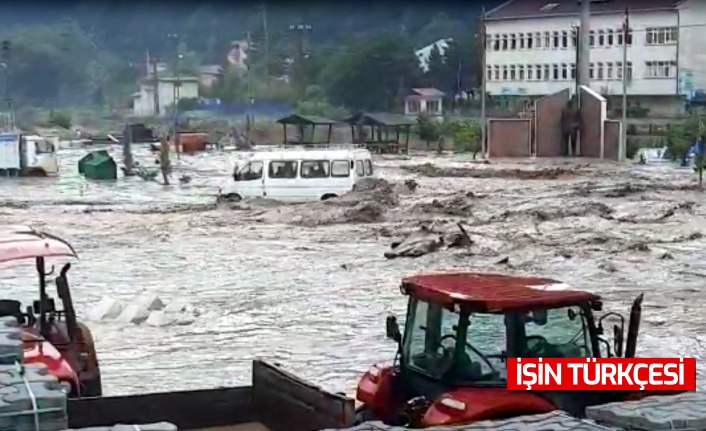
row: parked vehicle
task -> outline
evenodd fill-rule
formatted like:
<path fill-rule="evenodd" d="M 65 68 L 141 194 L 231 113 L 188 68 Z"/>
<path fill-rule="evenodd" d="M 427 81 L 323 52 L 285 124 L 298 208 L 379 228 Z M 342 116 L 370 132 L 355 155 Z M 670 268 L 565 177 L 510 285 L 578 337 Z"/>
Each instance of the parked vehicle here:
<path fill-rule="evenodd" d="M 56 144 L 50 139 L 36 135 L 25 135 L 13 132 L 0 133 L 0 175 L 5 176 L 53 176 L 58 175 L 59 169 L 56 151 Z"/>
<path fill-rule="evenodd" d="M 393 365 L 374 365 L 360 380 L 355 397 L 364 404 L 356 412 L 356 421 L 381 420 L 391 425 L 419 428 L 461 424 L 562 410 L 579 417 L 585 415 L 585 407 L 651 395 L 645 392 L 581 391 L 507 391 L 506 386 L 506 359 L 514 357 L 564 357 L 568 358 L 617 357 L 635 357 L 643 294 L 639 295 L 633 303 L 626 336 L 624 317 L 610 312 L 597 319 L 594 313 L 603 309 L 600 297 L 553 280 L 534 277 L 459 272 L 453 273 L 418 275 L 402 279 L 401 292 L 409 297 L 403 334 L 394 316 L 387 317 L 387 336 L 398 344 L 398 354 Z M 608 316 L 619 321 L 613 328 L 613 345 L 603 336 L 603 322 Z"/>
<path fill-rule="evenodd" d="M 11 316 L 16 318 L 23 331 L 24 363 L 41 363 L 46 365 L 50 373 L 55 375 L 69 397 L 98 396 L 102 394 L 100 371 L 91 332 L 83 323 L 77 321 L 67 278 L 67 273 L 71 267 L 70 263 L 65 264 L 55 279 L 57 293 L 63 309 L 57 308 L 54 299 L 47 293 L 47 277 L 54 273 L 54 266 L 47 272 L 45 259 L 52 257 L 77 257 L 76 252 L 70 244 L 61 238 L 26 227 L 9 227 L 0 232 L 0 263 L 19 260 L 34 259 L 39 280 L 39 294 L 37 299 L 23 311 L 20 301 L 9 299 L 0 299 L 0 316 Z"/>
<path fill-rule="evenodd" d="M 233 174 L 219 190 L 218 201 L 239 201 L 243 199 L 265 198 L 288 202 L 298 202 L 324 200 L 340 196 L 350 191 L 358 180 L 365 177 L 373 176 L 374 172 L 371 154 L 367 149 L 358 148 L 340 149 L 280 149 L 268 151 L 258 151 L 246 160 L 236 164 Z"/>

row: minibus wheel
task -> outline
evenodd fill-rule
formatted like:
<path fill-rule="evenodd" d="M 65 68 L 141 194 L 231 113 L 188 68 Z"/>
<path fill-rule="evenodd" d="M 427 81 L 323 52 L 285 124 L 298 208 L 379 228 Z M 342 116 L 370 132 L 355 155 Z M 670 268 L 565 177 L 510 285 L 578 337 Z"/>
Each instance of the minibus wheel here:
<path fill-rule="evenodd" d="M 232 194 L 223 195 L 219 195 L 217 199 L 218 204 L 219 203 L 228 202 L 239 202 L 243 199 L 242 198 L 241 196 L 235 193 L 230 193 Z"/>

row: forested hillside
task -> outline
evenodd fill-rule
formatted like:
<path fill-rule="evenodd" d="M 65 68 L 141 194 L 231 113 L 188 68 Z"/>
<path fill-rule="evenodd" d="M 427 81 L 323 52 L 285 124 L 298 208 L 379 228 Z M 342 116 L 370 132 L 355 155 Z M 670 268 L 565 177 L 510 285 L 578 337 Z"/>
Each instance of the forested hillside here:
<path fill-rule="evenodd" d="M 251 59 L 255 95 L 259 98 L 299 100 L 314 98 L 357 108 L 385 108 L 383 100 L 394 96 L 410 85 L 432 85 L 452 91 L 460 86 L 471 89 L 477 79 L 476 30 L 481 4 L 429 2 L 405 6 L 395 3 L 361 2 L 279 3 L 270 5 L 217 2 L 142 2 L 104 1 L 100 2 L 44 2 L 15 7 L 0 18 L 0 40 L 10 40 L 10 49 L 3 52 L 9 72 L 9 96 L 19 103 L 39 106 L 120 104 L 133 91 L 147 52 L 153 57 L 171 61 L 177 50 L 184 56 L 183 67 L 195 69 L 199 64 L 223 64 L 231 41 L 245 38 L 249 31 L 254 44 Z M 457 41 L 445 58 L 435 58 L 430 73 L 424 76 L 417 70 L 412 51 L 448 36 Z M 236 71 L 228 71 L 213 95 L 228 100 L 243 99 L 244 76 Z M 265 78 L 265 72 L 274 77 L 287 73 L 293 81 L 285 88 Z M 289 29 L 292 24 L 305 24 L 311 28 L 303 34 Z M 300 42 L 305 47 L 304 56 L 297 55 Z M 179 34 L 178 46 L 169 34 Z"/>

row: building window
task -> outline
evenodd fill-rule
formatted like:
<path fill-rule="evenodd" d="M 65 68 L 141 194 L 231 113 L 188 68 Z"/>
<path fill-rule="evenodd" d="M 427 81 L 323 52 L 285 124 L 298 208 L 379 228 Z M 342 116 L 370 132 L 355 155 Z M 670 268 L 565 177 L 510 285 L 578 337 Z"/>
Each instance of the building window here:
<path fill-rule="evenodd" d="M 561 45 L 564 49 L 568 48 L 569 43 L 569 39 L 568 34 L 566 31 L 562 31 L 561 38 Z"/>
<path fill-rule="evenodd" d="M 494 67 L 493 65 L 494 80 L 499 81 L 500 79 L 500 67 L 496 65 Z"/>
<path fill-rule="evenodd" d="M 497 35 L 497 34 L 493 36 L 494 41 L 493 42 L 494 50 L 496 51 L 500 51 L 501 45 L 501 39 L 500 35 Z"/>
<path fill-rule="evenodd" d="M 518 80 L 520 81 L 524 81 L 525 79 L 525 66 L 523 65 L 519 65 L 518 68 Z"/>
<path fill-rule="evenodd" d="M 623 44 L 623 33 L 624 33 L 622 29 L 618 29 L 620 30 L 616 30 L 616 35 L 617 43 L 615 43 L 619 46 L 622 46 Z"/>
<path fill-rule="evenodd" d="M 573 63 L 569 66 L 571 67 L 571 71 L 570 75 L 572 80 L 575 80 L 577 76 L 576 73 L 577 73 L 576 69 L 576 65 L 577 64 Z"/>
<path fill-rule="evenodd" d="M 561 71 L 561 79 L 563 80 L 567 80 L 568 78 L 569 72 L 569 68 L 568 64 L 562 64 Z"/>
<path fill-rule="evenodd" d="M 661 79 L 668 78 L 674 78 L 676 75 L 676 62 L 672 61 L 647 61 L 646 64 L 646 78 L 657 78 Z"/>
<path fill-rule="evenodd" d="M 516 67 L 515 65 L 511 65 L 510 68 L 510 79 L 511 81 L 515 81 L 517 78 L 516 71 Z"/>
<path fill-rule="evenodd" d="M 486 44 L 486 50 L 488 51 L 492 51 L 493 49 L 494 39 L 494 35 L 490 34 L 486 34 L 485 38 Z"/>
<path fill-rule="evenodd" d="M 526 48 L 529 49 L 533 49 L 533 47 L 534 37 L 532 33 L 527 33 L 526 36 Z"/>
<path fill-rule="evenodd" d="M 527 65 L 526 68 L 526 72 L 528 82 L 533 80 L 533 66 L 531 65 Z"/>
<path fill-rule="evenodd" d="M 517 35 L 513 33 L 514 34 L 510 34 L 510 49 L 512 50 L 516 50 L 517 48 Z"/>
<path fill-rule="evenodd" d="M 616 62 L 615 65 L 616 71 L 616 75 L 617 79 L 621 79 L 622 81 L 623 73 L 623 63 L 621 62 Z"/>
<path fill-rule="evenodd" d="M 553 64 L 552 67 L 552 80 L 556 81 L 559 80 L 560 77 L 559 66 L 558 64 Z"/>
<path fill-rule="evenodd" d="M 525 34 L 523 33 L 519 33 L 518 35 L 519 45 L 519 49 L 525 49 Z"/>
<path fill-rule="evenodd" d="M 487 66 L 486 74 L 486 78 L 489 82 L 490 81 L 493 79 L 493 73 L 492 66 Z"/>
<path fill-rule="evenodd" d="M 535 42 L 535 47 L 539 49 L 543 47 L 542 40 L 542 34 L 538 32 L 534 34 Z"/>
<path fill-rule="evenodd" d="M 606 79 L 608 80 L 612 80 L 614 76 L 613 68 L 613 64 L 612 62 L 608 62 L 607 64 L 606 62 Z"/>
<path fill-rule="evenodd" d="M 407 109 L 409 113 L 411 113 L 415 114 L 420 112 L 421 106 L 420 101 L 416 100 L 409 100 L 407 103 Z"/>
<path fill-rule="evenodd" d="M 571 37 L 571 47 L 574 48 L 578 47 L 578 34 L 577 36 L 578 30 L 579 29 L 575 28 L 572 30 Z"/>
<path fill-rule="evenodd" d="M 552 48 L 555 49 L 559 48 L 560 46 L 560 41 L 559 32 L 553 32 L 552 43 Z"/>
<path fill-rule="evenodd" d="M 592 63 L 590 63 L 589 68 L 589 77 L 590 79 L 594 79 L 595 75 L 595 71 L 594 64 Z"/>
<path fill-rule="evenodd" d="M 627 62 L 626 70 L 627 80 L 632 80 L 633 74 L 633 67 L 632 62 Z"/>
<path fill-rule="evenodd" d="M 589 45 L 592 49 L 595 45 L 595 33 L 594 31 L 590 31 L 589 34 Z"/>
<path fill-rule="evenodd" d="M 678 29 L 675 27 L 659 27 L 655 28 L 646 28 L 646 45 L 658 45 L 673 44 L 677 42 L 678 34 Z"/>
<path fill-rule="evenodd" d="M 427 102 L 427 113 L 435 114 L 439 114 L 441 112 L 440 107 L 440 102 L 437 100 L 430 101 L 432 100 L 428 101 Z"/>
<path fill-rule="evenodd" d="M 542 66 L 540 65 L 535 65 L 536 76 L 536 80 L 541 81 L 543 78 L 542 70 Z"/>
<path fill-rule="evenodd" d="M 543 73 L 544 79 L 545 81 L 549 81 L 551 80 L 551 76 L 550 71 L 551 68 L 549 64 L 544 64 L 546 65 L 543 65 L 544 72 Z"/>
<path fill-rule="evenodd" d="M 632 29 L 628 29 L 626 37 L 626 43 L 629 47 L 630 46 L 632 45 L 633 35 L 633 31 Z"/>
<path fill-rule="evenodd" d="M 504 51 L 508 49 L 508 36 L 507 34 L 503 34 L 502 37 L 502 45 L 501 49 Z"/>
<path fill-rule="evenodd" d="M 544 47 L 545 49 L 549 49 L 551 46 L 551 34 L 548 32 L 544 32 Z"/>
<path fill-rule="evenodd" d="M 596 64 L 597 76 L 597 80 L 603 80 L 604 78 L 604 64 L 602 63 L 598 63 Z"/>
<path fill-rule="evenodd" d="M 603 47 L 605 44 L 605 34 L 603 30 L 600 30 L 598 33 L 598 46 Z"/>
<path fill-rule="evenodd" d="M 503 65 L 502 68 L 502 79 L 503 81 L 507 81 L 508 79 L 508 70 L 506 65 Z"/>

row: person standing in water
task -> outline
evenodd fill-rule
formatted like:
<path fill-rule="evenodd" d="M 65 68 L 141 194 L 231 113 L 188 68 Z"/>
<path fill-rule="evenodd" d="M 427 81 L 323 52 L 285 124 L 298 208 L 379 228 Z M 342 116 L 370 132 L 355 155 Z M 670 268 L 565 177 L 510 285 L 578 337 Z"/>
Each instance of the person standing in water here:
<path fill-rule="evenodd" d="M 170 150 L 169 145 L 169 137 L 165 138 L 162 138 L 160 144 L 160 153 L 158 161 L 162 173 L 163 179 L 165 185 L 169 185 L 169 180 L 168 178 L 171 173 L 171 164 L 169 154 Z"/>
<path fill-rule="evenodd" d="M 580 131 L 580 110 L 576 96 L 574 96 L 568 100 L 566 105 L 562 111 L 561 117 L 562 135 L 562 141 L 565 156 L 578 156 L 577 151 L 578 147 L 577 142 Z"/>

